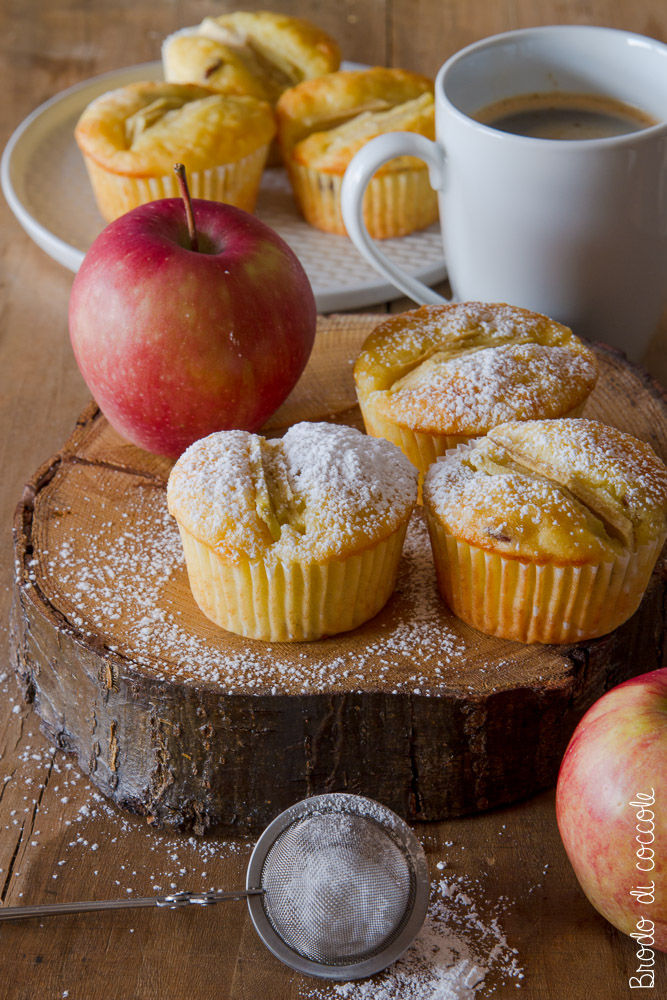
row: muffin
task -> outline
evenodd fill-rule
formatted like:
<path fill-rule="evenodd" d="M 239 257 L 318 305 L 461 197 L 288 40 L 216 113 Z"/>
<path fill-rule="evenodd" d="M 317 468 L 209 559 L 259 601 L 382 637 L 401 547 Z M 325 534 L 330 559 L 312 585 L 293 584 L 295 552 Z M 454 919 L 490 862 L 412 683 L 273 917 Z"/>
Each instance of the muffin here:
<path fill-rule="evenodd" d="M 495 425 L 509 421 L 579 415 L 597 379 L 597 367 L 593 353 L 566 327 L 542 315 L 505 304 L 469 303 L 425 307 L 396 315 L 374 329 L 365 342 L 354 367 L 355 386 L 367 433 L 395 442 L 423 474 L 436 458 L 455 446 L 486 434 Z"/>
<path fill-rule="evenodd" d="M 578 418 L 505 423 L 492 429 L 487 437 L 455 450 L 432 465 L 424 481 L 424 498 L 440 593 L 455 614 L 484 633 L 528 643 L 571 643 L 607 634 L 628 619 L 638 608 L 667 534 L 667 469 L 647 444 L 615 428 L 590 420 Z"/>
<path fill-rule="evenodd" d="M 337 70 L 340 64 L 340 51 L 337 43 L 317 27 L 303 20 L 278 13 L 241 11 L 215 17 L 206 17 L 200 25 L 183 29 L 167 37 L 163 43 L 162 57 L 165 80 L 181 83 L 196 83 L 227 93 L 252 96 L 275 104 L 283 91 L 306 80 Z"/>
<path fill-rule="evenodd" d="M 226 202 L 248 211 L 253 210 L 270 141 L 275 133 L 275 121 L 270 105 L 253 97 L 227 96 L 199 86 L 148 81 L 134 83 L 107 93 L 96 99 L 85 109 L 76 126 L 75 137 L 83 156 L 101 214 L 107 223 L 138 205 L 154 200 L 179 195 L 178 181 L 172 168 L 178 161 L 186 166 L 191 196 Z"/>
<path fill-rule="evenodd" d="M 339 203 L 343 174 L 354 155 L 373 137 L 390 132 L 413 131 L 434 139 L 434 105 L 432 80 L 404 70 L 377 67 L 366 70 L 337 72 L 305 82 L 285 92 L 277 103 L 278 139 L 297 203 L 306 220 L 312 225 L 327 232 L 346 234 Z M 427 165 L 414 157 L 403 156 L 390 161 L 378 170 L 368 185 L 363 204 L 365 222 L 371 235 L 379 239 L 403 235 L 431 224 L 438 218 L 437 197 L 430 184 Z"/>
<path fill-rule="evenodd" d="M 387 442 L 370 439 L 351 427 L 322 423 L 300 423 L 290 428 L 282 439 L 270 440 L 239 430 L 218 432 L 192 444 L 175 464 L 168 481 L 168 505 L 179 526 L 193 597 L 205 615 L 225 629 L 252 638 L 273 641 L 311 640 L 355 628 L 378 612 L 392 593 L 406 528 L 416 499 L 416 472 L 398 449 Z"/>
<path fill-rule="evenodd" d="M 182 83 L 196 83 L 224 93 L 252 96 L 267 101 L 274 107 L 283 91 L 304 81 L 337 70 L 340 64 L 340 51 L 336 42 L 317 27 L 302 19 L 267 11 L 240 11 L 216 17 L 206 17 L 198 26 L 186 28 L 167 37 L 161 47 L 165 80 Z M 273 143 L 269 155 L 269 165 L 278 165 L 281 161 L 277 145 Z"/>

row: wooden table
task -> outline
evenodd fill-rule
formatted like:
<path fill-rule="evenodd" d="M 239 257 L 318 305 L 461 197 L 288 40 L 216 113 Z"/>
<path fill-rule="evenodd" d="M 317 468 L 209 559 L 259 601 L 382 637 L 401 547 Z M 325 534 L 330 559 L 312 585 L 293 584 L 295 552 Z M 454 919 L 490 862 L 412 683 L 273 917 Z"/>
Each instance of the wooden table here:
<path fill-rule="evenodd" d="M 22 704 L 5 654 L 0 665 L 0 900 L 5 904 L 151 894 L 176 888 L 235 887 L 243 883 L 250 841 L 195 841 L 155 832 L 143 821 L 121 814 L 100 798 L 63 753 L 48 746 L 31 709 Z M 524 978 L 502 974 L 497 962 L 482 983 L 478 996 L 511 997 L 519 984 L 527 997 L 615 1000 L 626 996 L 636 962 L 634 945 L 598 916 L 581 893 L 562 850 L 555 823 L 552 791 L 528 801 L 487 815 L 418 828 L 435 872 L 466 889 L 487 930 L 495 913 Z M 291 998 L 315 996 L 315 985 L 292 974 L 269 955 L 257 939 L 241 903 L 201 911 L 131 911 L 2 925 L 0 932 L 0 992 L 3 997 L 84 1000 L 146 998 Z M 69 348 L 66 314 L 72 275 L 41 252 L 20 229 L 3 202 L 0 355 L 1 460 L 0 519 L 3 540 L 0 588 L 2 639 L 6 643 L 12 569 L 10 526 L 14 507 L 32 471 L 62 444 L 89 398 Z M 163 35 L 236 4 L 187 0 L 174 4 L 129 0 L 48 3 L 43 0 L 26 0 L 0 8 L 1 143 L 36 105 L 73 83 L 110 69 L 156 59 Z M 667 40 L 667 8 L 662 0 L 573 0 L 513 3 L 424 0 L 344 0 L 332 5 L 313 0 L 277 3 L 265 0 L 243 6 L 277 9 L 311 18 L 339 39 L 346 58 L 433 73 L 447 55 L 482 36 L 514 27 L 560 22 L 599 23 L 633 30 Z M 643 359 L 653 375 L 667 383 L 667 322 L 663 321 Z M 654 997 L 662 995 L 667 981 L 666 957 L 660 955 Z"/>

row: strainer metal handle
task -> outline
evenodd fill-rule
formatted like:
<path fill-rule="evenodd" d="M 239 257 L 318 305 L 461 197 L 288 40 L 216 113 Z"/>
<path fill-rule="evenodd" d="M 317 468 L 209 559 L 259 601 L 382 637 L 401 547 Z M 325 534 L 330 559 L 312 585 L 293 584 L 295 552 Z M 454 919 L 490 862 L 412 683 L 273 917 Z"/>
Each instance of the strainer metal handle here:
<path fill-rule="evenodd" d="M 146 907 L 179 908 L 195 905 L 206 906 L 227 900 L 246 899 L 252 921 L 262 941 L 276 957 L 292 968 L 311 975 L 340 980 L 362 978 L 379 971 L 395 960 L 414 940 L 425 919 L 429 897 L 428 867 L 423 849 L 407 824 L 388 808 L 363 797 L 344 793 L 330 793 L 303 800 L 282 813 L 268 826 L 255 845 L 247 870 L 245 890 L 199 892 L 181 891 L 166 895 L 140 898 L 56 903 L 0 908 L 0 921 L 73 913 Z M 410 888 L 401 918 L 389 934 L 371 942 L 372 946 L 360 953 L 344 951 L 332 957 L 309 957 L 288 932 L 283 937 L 274 925 L 276 912 L 271 903 L 272 890 L 268 876 L 273 848 L 289 830 L 296 830 L 301 822 L 317 820 L 332 819 L 334 833 L 345 819 L 358 825 L 366 820 L 376 832 L 381 829 L 401 858 L 401 867 L 405 866 Z M 303 874 L 301 854 L 292 855 L 292 864 Z M 327 846 L 338 850 L 341 846 L 336 835 Z M 365 916 L 368 900 L 362 896 L 360 904 Z M 308 914 L 301 913 L 301 924 Z"/>
<path fill-rule="evenodd" d="M 0 921 L 16 920 L 32 917 L 57 915 L 96 911 L 149 907 L 176 908 L 189 905 L 211 905 L 227 900 L 237 900 L 263 894 L 263 889 L 250 889 L 220 892 L 212 891 L 200 893 L 184 891 L 161 896 L 124 899 L 89 901 L 80 901 L 20 906 L 0 907 Z"/>

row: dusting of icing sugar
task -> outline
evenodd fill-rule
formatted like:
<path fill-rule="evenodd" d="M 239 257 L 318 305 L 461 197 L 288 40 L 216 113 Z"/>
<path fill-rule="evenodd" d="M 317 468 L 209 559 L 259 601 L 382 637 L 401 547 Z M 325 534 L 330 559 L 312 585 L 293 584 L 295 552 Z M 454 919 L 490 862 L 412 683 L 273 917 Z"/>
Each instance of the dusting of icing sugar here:
<path fill-rule="evenodd" d="M 448 873 L 432 881 L 430 903 L 425 923 L 415 942 L 399 960 L 383 972 L 365 980 L 313 986 L 300 984 L 297 994 L 299 1000 L 452 1000 L 472 1000 L 492 979 L 495 984 L 512 983 L 519 988 L 524 977 L 517 950 L 509 944 L 502 926 L 502 912 L 510 908 L 506 899 L 498 900 L 494 913 L 487 914 L 488 906 L 480 898 L 480 885 L 466 876 Z M 444 863 L 439 863 L 438 868 L 445 868 Z"/>
<path fill-rule="evenodd" d="M 667 530 L 667 470 L 647 444 L 594 420 L 570 419 L 505 423 L 491 430 L 488 436 L 448 454 L 429 468 L 424 485 L 425 504 L 449 532 L 475 545 L 497 549 L 516 555 L 566 561 L 594 561 L 614 559 L 628 547 L 663 539 Z M 623 537 L 609 525 L 632 525 Z"/>
<path fill-rule="evenodd" d="M 524 420 L 535 417 L 556 417 L 571 410 L 584 399 L 595 383 L 596 367 L 592 355 L 583 353 L 571 346 L 552 346 L 530 343 L 518 343 L 484 348 L 465 354 L 441 358 L 436 355 L 419 366 L 386 399 L 386 408 L 409 427 L 435 432 L 446 430 L 450 433 L 478 435 L 497 424 L 514 419 Z"/>
<path fill-rule="evenodd" d="M 342 556 L 388 535 L 404 522 L 416 499 L 416 470 L 395 446 L 382 439 L 368 437 L 352 427 L 341 425 L 303 422 L 292 426 L 282 438 L 270 441 L 241 431 L 218 432 L 191 445 L 171 471 L 168 487 L 168 507 L 187 531 L 230 559 L 263 557 L 272 561 L 301 559 L 318 560 Z"/>
<path fill-rule="evenodd" d="M 556 421 L 531 421 L 524 424 L 493 429 L 493 438 L 501 447 L 515 442 L 528 447 L 532 456 L 547 463 L 560 480 L 578 475 L 592 488 L 609 494 L 621 503 L 627 516 L 640 518 L 646 515 L 648 507 L 667 513 L 667 468 L 648 444 L 621 430 L 595 420 L 579 418 Z"/>
<path fill-rule="evenodd" d="M 167 510 L 163 490 L 155 488 L 141 490 L 127 500 L 123 515 L 126 530 L 115 532 L 112 521 L 99 521 L 83 539 L 65 518 L 58 547 L 35 558 L 29 571 L 67 618 L 83 635 L 102 636 L 111 651 L 125 656 L 157 678 L 219 685 L 229 692 L 307 692 L 374 689 L 411 692 L 428 696 L 453 681 L 450 675 L 465 667 L 467 645 L 439 597 L 424 518 L 415 512 L 408 528 L 395 594 L 360 641 L 359 630 L 311 643 L 275 644 L 249 641 L 215 627 L 196 609 L 191 596 L 177 527 Z M 49 586 L 50 573 L 57 581 Z"/>
<path fill-rule="evenodd" d="M 488 469 L 484 465 L 484 456 L 491 452 L 499 463 L 500 458 L 488 439 L 481 439 L 467 450 L 461 449 L 432 465 L 424 483 L 425 506 L 448 533 L 475 546 L 526 558 L 594 561 L 614 559 L 619 551 L 619 542 L 608 535 L 601 522 L 588 508 L 558 484 L 542 477 L 493 464 Z"/>
<path fill-rule="evenodd" d="M 26 874 L 35 864 L 43 871 L 50 867 L 54 898 L 81 898 L 80 882 L 82 869 L 96 899 L 126 899 L 189 890 L 194 892 L 232 890 L 241 886 L 255 840 L 243 837 L 198 837 L 160 831 L 106 801 L 63 752 L 46 743 L 42 734 L 29 729 L 30 710 L 25 715 L 22 743 L 10 773 L 0 775 L 0 788 L 17 806 L 4 812 L 6 836 L 16 836 L 23 827 L 27 831 L 25 848 L 11 871 L 0 871 L 15 887 L 8 897 L 8 905 L 37 902 L 25 881 Z M 518 952 L 511 944 L 503 925 L 516 902 L 489 892 L 483 869 L 473 862 L 474 878 L 465 869 L 471 867 L 464 844 L 449 839 L 428 850 L 432 877 L 428 916 L 415 942 L 395 964 L 370 979 L 356 982 L 326 983 L 303 977 L 294 978 L 294 996 L 300 1000 L 470 1000 L 504 985 L 522 986 L 524 973 Z M 527 894 L 540 889 L 550 865 L 540 863 L 539 875 L 531 878 Z M 16 682 L 6 674 L 0 676 L 2 695 L 14 700 Z M 243 903 L 228 903 L 238 911 L 229 920 L 247 919 Z M 504 823 L 497 832 L 499 838 L 510 834 Z M 133 934 L 132 918 L 128 914 L 127 934 Z M 52 832 L 56 826 L 61 835 L 54 839 Z"/>
<path fill-rule="evenodd" d="M 360 358 L 362 364 L 378 364 L 393 368 L 400 356 L 403 361 L 421 354 L 426 349 L 445 345 L 464 350 L 473 345 L 493 347 L 504 343 L 533 341 L 558 344 L 580 343 L 568 328 L 556 323 L 545 316 L 503 303 L 465 302 L 441 306 L 426 306 L 399 314 L 379 325 L 369 336 Z"/>

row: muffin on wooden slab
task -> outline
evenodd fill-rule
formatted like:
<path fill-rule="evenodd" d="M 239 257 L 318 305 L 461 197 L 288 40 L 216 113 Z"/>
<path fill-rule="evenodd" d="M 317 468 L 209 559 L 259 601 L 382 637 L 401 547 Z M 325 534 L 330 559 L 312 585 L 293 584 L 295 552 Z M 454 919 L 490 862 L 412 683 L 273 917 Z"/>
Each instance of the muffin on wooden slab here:
<path fill-rule="evenodd" d="M 604 635 L 625 622 L 638 608 L 667 534 L 667 468 L 647 444 L 619 430 L 595 421 L 578 418 L 505 423 L 492 429 L 486 437 L 455 450 L 432 465 L 425 478 L 423 491 L 440 592 L 455 614 L 485 633 L 523 642 L 569 643 Z"/>
<path fill-rule="evenodd" d="M 340 64 L 340 51 L 336 42 L 316 26 L 302 19 L 267 11 L 240 11 L 213 17 L 207 17 L 197 26 L 182 29 L 166 38 L 161 49 L 165 77 L 168 81 L 198 83 L 226 93 L 248 94 L 275 104 L 283 91 L 305 80 L 337 70 Z"/>
<path fill-rule="evenodd" d="M 397 315 L 377 326 L 365 341 L 354 368 L 356 390 L 367 433 L 395 442 L 422 473 L 436 458 L 457 445 L 486 434 L 493 426 L 507 421 L 579 415 L 598 377 L 594 354 L 568 328 L 540 314 L 508 305 L 469 302 L 458 304 L 424 307 Z"/>
<path fill-rule="evenodd" d="M 82 153 L 100 211 L 106 221 L 110 221 L 140 204 L 162 198 L 179 196 L 178 181 L 173 169 L 176 162 L 185 164 L 191 196 L 226 202 L 248 211 L 253 211 L 270 142 L 275 133 L 275 121 L 270 105 L 253 97 L 224 95 L 196 85 L 147 81 L 134 83 L 107 93 L 96 99 L 83 111 L 75 130 L 75 138 Z"/>
<path fill-rule="evenodd" d="M 417 495 L 417 472 L 393 444 L 369 438 L 353 428 L 324 423 L 299 423 L 290 428 L 282 439 L 271 440 L 243 431 L 222 431 L 194 443 L 180 458 L 170 474 L 167 493 L 169 509 L 179 525 L 193 595 L 202 612 L 223 628 L 248 637 L 272 641 L 311 640 L 355 628 L 378 612 L 392 593 L 406 529 Z"/>
<path fill-rule="evenodd" d="M 413 131 L 434 139 L 434 106 L 432 81 L 425 77 L 399 69 L 377 67 L 366 70 L 336 72 L 301 84 L 284 93 L 277 104 L 278 140 L 298 205 L 309 223 L 325 231 L 342 234 L 346 233 L 340 209 L 340 191 L 344 173 L 352 158 L 371 138 L 388 132 Z M 383 238 L 403 235 L 433 223 L 438 217 L 437 197 L 430 185 L 427 166 L 417 158 L 405 156 L 391 161 L 380 168 L 368 185 L 363 204 L 365 222 L 372 237 Z"/>

